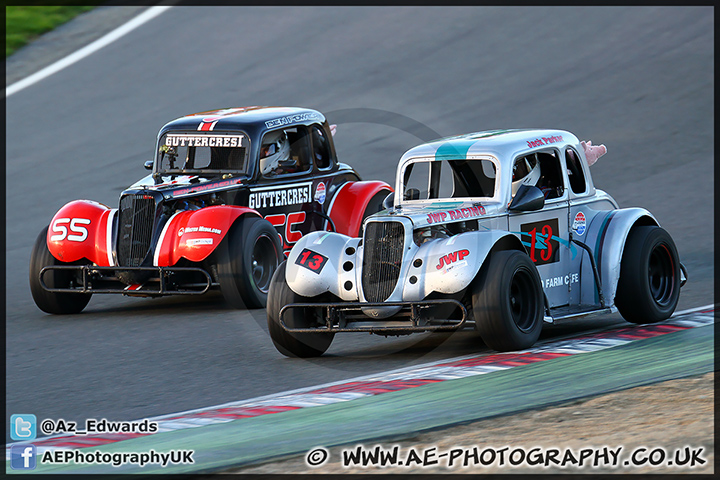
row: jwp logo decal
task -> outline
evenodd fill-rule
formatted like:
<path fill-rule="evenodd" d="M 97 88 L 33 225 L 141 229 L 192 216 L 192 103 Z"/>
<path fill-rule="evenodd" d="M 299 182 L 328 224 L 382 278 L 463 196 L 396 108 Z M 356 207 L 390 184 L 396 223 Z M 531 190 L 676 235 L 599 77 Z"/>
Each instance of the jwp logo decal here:
<path fill-rule="evenodd" d="M 444 267 L 448 267 L 452 264 L 463 260 L 470 252 L 466 249 L 456 251 L 440 257 L 438 265 L 436 265 L 436 269 L 440 270 Z"/>

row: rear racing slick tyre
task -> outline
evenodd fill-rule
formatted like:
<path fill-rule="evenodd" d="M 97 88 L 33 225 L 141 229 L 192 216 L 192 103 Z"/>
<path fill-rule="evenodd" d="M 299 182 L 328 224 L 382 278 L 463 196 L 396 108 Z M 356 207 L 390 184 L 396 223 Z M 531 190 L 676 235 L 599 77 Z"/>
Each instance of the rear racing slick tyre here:
<path fill-rule="evenodd" d="M 220 286 L 223 296 L 229 304 L 236 308 L 264 308 L 267 302 L 267 296 L 271 278 L 284 257 L 279 235 L 276 230 L 267 220 L 253 216 L 247 216 L 234 223 L 227 235 L 224 244 L 220 247 L 217 267 Z"/>
<path fill-rule="evenodd" d="M 540 278 L 535 265 L 526 253 L 514 250 L 501 250 L 490 254 L 486 263 L 481 269 L 472 286 L 472 308 L 476 328 L 487 346 L 498 351 L 509 351 L 529 348 L 536 342 L 542 329 L 544 301 Z"/>
<path fill-rule="evenodd" d="M 306 303 L 311 299 L 299 295 L 290 289 L 285 279 L 286 262 L 283 262 L 272 277 L 267 307 L 267 317 L 269 332 L 274 345 L 279 352 L 289 357 L 298 357 L 303 358 L 320 356 L 328 349 L 334 337 L 334 333 L 291 333 L 284 330 L 281 325 L 279 315 L 280 311 L 285 305 L 293 303 Z M 285 324 L 292 328 L 302 328 L 318 326 L 325 323 L 311 310 L 294 308 L 286 311 L 284 318 Z"/>
<path fill-rule="evenodd" d="M 37 237 L 31 254 L 29 274 L 29 281 L 32 296 L 36 304 L 42 311 L 52 314 L 73 314 L 80 313 L 86 306 L 90 300 L 92 294 L 82 293 L 65 293 L 49 292 L 41 286 L 39 275 L 41 270 L 46 266 L 77 265 L 82 262 L 67 263 L 57 260 L 50 252 L 47 246 L 47 238 L 48 226 Z M 80 282 L 74 273 L 66 271 L 55 270 L 44 273 L 43 279 L 46 286 L 50 288 L 68 288 Z"/>
<path fill-rule="evenodd" d="M 388 195 L 388 191 L 384 190 L 374 195 L 368 202 L 365 209 L 362 217 L 362 221 L 363 221 L 370 216 L 383 210 L 384 209 L 383 202 Z M 358 234 L 362 234 L 361 230 Z"/>
<path fill-rule="evenodd" d="M 655 226 L 640 226 L 632 229 L 626 241 L 621 263 L 620 274 L 614 303 L 625 320 L 634 323 L 654 323 L 667 319 L 674 311 L 678 302 L 681 283 L 680 264 L 676 247 L 670 235 L 662 228 Z"/>

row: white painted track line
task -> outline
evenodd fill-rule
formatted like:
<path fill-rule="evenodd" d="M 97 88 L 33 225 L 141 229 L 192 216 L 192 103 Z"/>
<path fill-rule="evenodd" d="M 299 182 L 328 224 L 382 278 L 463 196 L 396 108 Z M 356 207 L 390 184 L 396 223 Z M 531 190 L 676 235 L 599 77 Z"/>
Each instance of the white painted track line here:
<path fill-rule="evenodd" d="M 683 315 L 688 313 L 692 313 L 715 308 L 715 304 L 710 304 L 700 307 L 696 307 L 678 312 L 674 312 L 672 316 L 676 316 Z"/>
<path fill-rule="evenodd" d="M 6 87 L 6 98 L 58 72 L 117 40 L 133 30 L 168 10 L 171 6 L 153 6 L 124 24 L 95 41 L 84 47 L 33 74 Z"/>

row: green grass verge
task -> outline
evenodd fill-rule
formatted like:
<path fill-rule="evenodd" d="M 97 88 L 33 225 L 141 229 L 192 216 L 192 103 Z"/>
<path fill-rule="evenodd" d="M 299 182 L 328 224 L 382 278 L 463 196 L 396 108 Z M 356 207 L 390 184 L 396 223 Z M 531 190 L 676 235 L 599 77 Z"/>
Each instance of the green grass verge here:
<path fill-rule="evenodd" d="M 72 19 L 78 15 L 96 7 L 87 6 L 6 6 L 6 57 L 41 35 Z"/>

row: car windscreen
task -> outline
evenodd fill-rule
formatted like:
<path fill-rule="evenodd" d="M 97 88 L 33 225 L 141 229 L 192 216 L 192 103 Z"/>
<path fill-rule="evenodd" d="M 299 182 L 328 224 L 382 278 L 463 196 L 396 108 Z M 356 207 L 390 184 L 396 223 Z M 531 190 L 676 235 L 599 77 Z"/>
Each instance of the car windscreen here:
<path fill-rule="evenodd" d="M 496 184 L 496 168 L 495 163 L 488 159 L 458 159 L 456 160 L 447 160 L 417 161 L 408 165 L 405 169 L 403 178 L 404 200 L 422 200 L 442 198 L 490 198 L 494 196 Z"/>
<path fill-rule="evenodd" d="M 219 134 L 166 133 L 161 138 L 158 144 L 157 163 L 157 171 L 162 174 L 213 173 L 222 173 L 245 174 L 249 171 L 248 160 L 249 145 L 247 135 L 233 133 Z"/>

